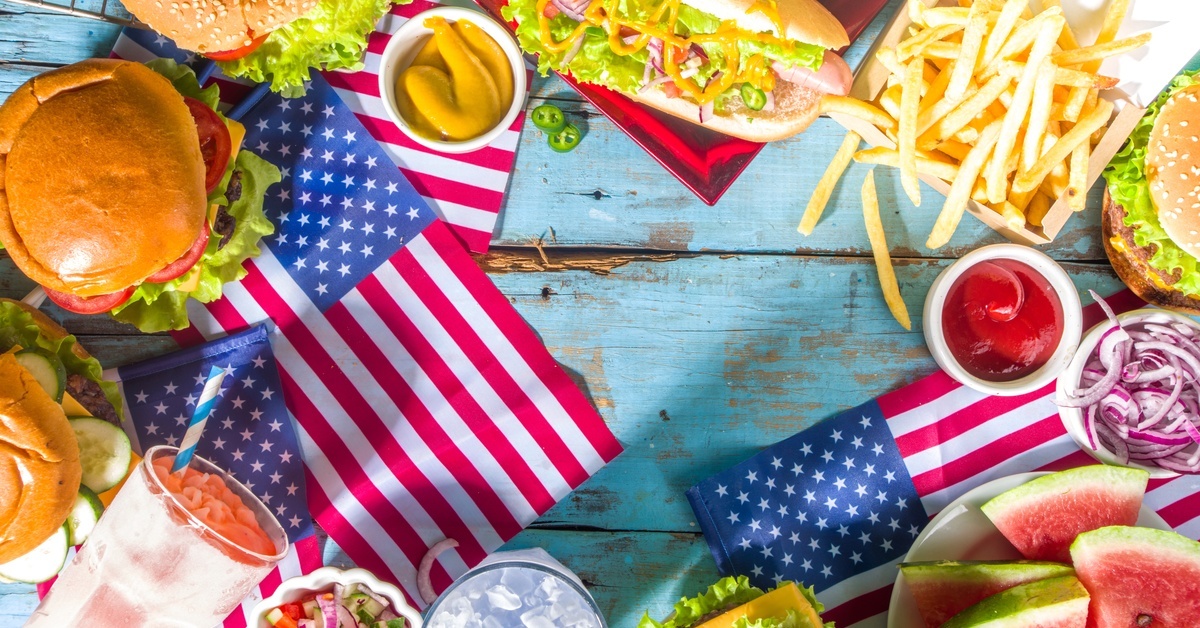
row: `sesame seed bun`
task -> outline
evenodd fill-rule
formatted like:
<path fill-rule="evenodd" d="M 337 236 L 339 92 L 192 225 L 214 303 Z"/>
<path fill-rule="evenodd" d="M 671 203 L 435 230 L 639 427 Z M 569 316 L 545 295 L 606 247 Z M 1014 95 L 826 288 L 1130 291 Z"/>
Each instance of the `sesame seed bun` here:
<path fill-rule="evenodd" d="M 28 371 L 19 365 L 12 354 L 2 354 L 0 358 L 0 563 L 12 560 L 34 549 L 61 527 L 74 504 L 79 489 L 82 473 L 78 443 L 61 406 L 53 400 Z"/>
<path fill-rule="evenodd" d="M 257 37 L 268 34 L 308 12 L 317 4 L 317 0 L 124 0 L 122 4 L 138 19 L 160 33 L 167 35 L 181 48 L 202 53 L 230 51 L 247 46 Z"/>
<path fill-rule="evenodd" d="M 1200 84 L 1177 91 L 1168 99 L 1159 112 L 1150 136 L 1146 157 L 1146 176 L 1161 225 L 1172 240 L 1191 255 L 1200 257 Z"/>
<path fill-rule="evenodd" d="M 207 209 L 204 165 L 195 123 L 183 98 L 167 79 L 139 63 L 95 58 L 37 76 L 24 84 L 0 107 L 0 159 L 4 165 L 0 188 L 0 239 L 18 267 L 33 280 L 53 290 L 85 297 L 116 292 L 137 284 L 186 253 L 200 233 Z"/>
<path fill-rule="evenodd" d="M 1102 216 L 1103 246 L 1113 268 L 1120 280 L 1143 301 L 1165 308 L 1200 316 L 1200 301 L 1185 294 L 1174 287 L 1181 277 L 1181 271 L 1177 269 L 1172 273 L 1167 273 L 1150 265 L 1149 260 L 1153 253 L 1151 247 L 1137 247 L 1134 237 L 1134 229 L 1124 224 L 1125 208 L 1114 201 L 1106 188 Z"/>

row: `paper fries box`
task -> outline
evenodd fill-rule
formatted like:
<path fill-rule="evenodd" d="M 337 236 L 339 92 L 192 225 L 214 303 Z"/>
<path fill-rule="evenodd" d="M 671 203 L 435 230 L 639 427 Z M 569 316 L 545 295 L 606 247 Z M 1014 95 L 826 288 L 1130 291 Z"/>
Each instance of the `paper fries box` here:
<path fill-rule="evenodd" d="M 1099 73 L 1118 78 L 1120 82 L 1115 89 L 1100 92 L 1103 97 L 1113 102 L 1117 111 L 1090 156 L 1087 184 L 1089 190 L 1145 113 L 1146 108 L 1197 52 L 1198 38 L 1189 29 L 1200 23 L 1200 2 L 1166 2 L 1151 0 L 1135 0 L 1117 37 L 1126 37 L 1149 29 L 1154 39 L 1143 49 L 1105 61 Z M 1040 245 L 1052 242 L 1073 212 L 1065 197 L 1057 199 L 1039 227 L 1027 223 L 1018 227 L 1009 223 L 997 212 L 972 200 L 968 202 L 967 211 L 1012 241 L 1030 245 Z M 876 51 L 885 48 L 893 48 L 906 37 L 912 22 L 905 6 L 900 4 L 893 19 L 876 41 L 856 74 L 850 96 L 872 103 L 887 86 L 888 70 L 876 57 Z M 1062 0 L 1064 14 L 1083 47 L 1093 42 L 1107 3 L 1084 0 Z M 844 127 L 859 133 L 870 146 L 896 147 L 890 139 L 871 124 L 845 114 L 831 113 L 831 117 Z M 921 180 L 945 196 L 951 190 L 948 182 L 921 174 Z M 919 0 L 928 6 L 961 6 L 957 0 Z M 1032 0 L 1030 8 L 1039 10 L 1040 0 Z M 1096 211 L 1100 208 L 1089 207 L 1087 211 Z"/>

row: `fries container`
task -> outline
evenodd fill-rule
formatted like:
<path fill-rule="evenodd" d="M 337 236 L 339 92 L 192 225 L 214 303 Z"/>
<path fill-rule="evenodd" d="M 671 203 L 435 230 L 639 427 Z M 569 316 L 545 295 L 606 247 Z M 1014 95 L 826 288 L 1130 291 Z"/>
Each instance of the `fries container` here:
<path fill-rule="evenodd" d="M 1092 150 L 1088 167 L 1087 189 L 1091 188 L 1113 156 L 1117 153 L 1147 110 L 1116 90 L 1111 90 L 1101 94 L 1115 103 L 1117 112 L 1110 122 L 1101 140 Z M 872 103 L 887 86 L 888 70 L 876 57 L 876 52 L 883 48 L 893 48 L 904 39 L 912 22 L 906 7 L 902 4 L 897 6 L 896 15 L 877 40 L 856 74 L 850 96 Z M 1073 213 L 1065 198 L 1058 198 L 1045 217 L 1041 228 L 1026 223 L 1020 230 L 1010 226 L 1000 214 L 973 200 L 968 201 L 967 211 L 1012 241 L 1029 245 L 1050 244 Z M 857 132 L 869 145 L 895 148 L 895 144 L 882 132 L 868 122 L 840 113 L 829 113 L 830 117 L 849 130 Z M 927 175 L 920 175 L 921 180 L 945 196 L 950 190 L 949 183 Z M 960 6 L 956 0 L 920 0 L 928 6 Z M 1188 44 L 1191 48 L 1181 56 L 1183 60 L 1171 70 L 1179 70 L 1195 52 L 1194 44 Z M 1168 84 L 1168 80 L 1157 87 L 1155 94 Z M 1159 43 L 1153 40 L 1148 46 L 1155 46 Z M 1064 7 L 1073 0 L 1064 0 Z M 1068 14 L 1068 22 L 1074 25 Z M 1177 19 L 1188 19 L 1185 15 Z"/>

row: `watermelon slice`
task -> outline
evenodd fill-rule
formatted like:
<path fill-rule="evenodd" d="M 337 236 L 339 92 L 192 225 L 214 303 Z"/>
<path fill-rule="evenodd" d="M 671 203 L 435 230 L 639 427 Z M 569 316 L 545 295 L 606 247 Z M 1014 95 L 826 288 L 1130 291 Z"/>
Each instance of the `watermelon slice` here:
<path fill-rule="evenodd" d="M 956 614 L 997 593 L 1019 585 L 1048 578 L 1074 574 L 1071 567 L 1062 563 L 1027 561 L 933 561 L 900 564 L 900 568 L 927 628 L 938 628 Z"/>
<path fill-rule="evenodd" d="M 1200 625 L 1200 544 L 1176 533 L 1154 529 L 1118 526 L 1105 528 L 1080 535 L 1071 546 L 1071 554 L 1080 579 L 1092 595 L 1090 628 L 1159 628 L 1192 627 Z"/>
<path fill-rule="evenodd" d="M 1088 616 L 1089 593 L 1075 576 L 1062 576 L 1028 583 L 1014 587 L 990 597 L 956 615 L 944 624 L 942 628 L 1085 628 Z"/>
<path fill-rule="evenodd" d="M 1106 465 L 1093 465 L 1042 476 L 999 495 L 983 505 L 981 509 L 1001 533 L 1026 559 L 1065 562 L 1070 560 L 1069 545 L 1079 534 L 1107 526 L 1136 524 L 1149 476 L 1146 471 Z"/>

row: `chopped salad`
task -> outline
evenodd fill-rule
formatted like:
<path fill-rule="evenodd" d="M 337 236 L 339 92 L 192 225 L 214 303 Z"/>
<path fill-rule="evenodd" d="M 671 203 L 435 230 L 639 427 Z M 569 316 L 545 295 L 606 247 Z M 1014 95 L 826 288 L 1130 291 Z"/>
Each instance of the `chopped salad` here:
<path fill-rule="evenodd" d="M 310 593 L 296 601 L 287 603 L 273 609 L 266 616 L 267 621 L 276 628 L 406 628 L 405 620 L 393 611 L 388 600 L 360 584 L 353 583 L 348 585 L 335 585 L 332 591 Z"/>

